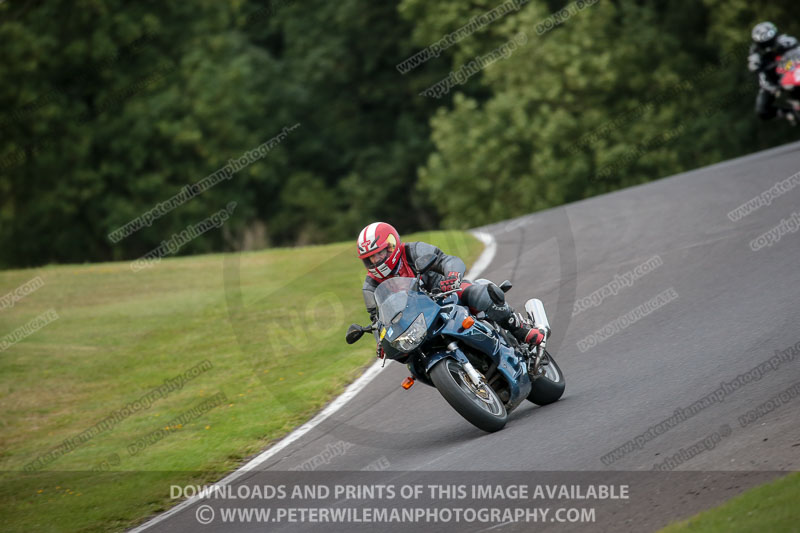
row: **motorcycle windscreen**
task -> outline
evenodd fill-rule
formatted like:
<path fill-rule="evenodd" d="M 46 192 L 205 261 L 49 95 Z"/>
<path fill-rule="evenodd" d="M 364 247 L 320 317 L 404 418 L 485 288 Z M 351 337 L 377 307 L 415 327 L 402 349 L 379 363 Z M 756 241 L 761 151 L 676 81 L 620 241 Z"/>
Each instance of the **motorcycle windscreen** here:
<path fill-rule="evenodd" d="M 380 322 L 387 326 L 399 320 L 402 312 L 406 308 L 408 301 L 408 292 L 411 288 L 414 282 L 414 278 L 402 277 L 397 277 L 388 279 L 380 284 L 375 291 L 375 298 L 378 309 L 378 315 Z"/>

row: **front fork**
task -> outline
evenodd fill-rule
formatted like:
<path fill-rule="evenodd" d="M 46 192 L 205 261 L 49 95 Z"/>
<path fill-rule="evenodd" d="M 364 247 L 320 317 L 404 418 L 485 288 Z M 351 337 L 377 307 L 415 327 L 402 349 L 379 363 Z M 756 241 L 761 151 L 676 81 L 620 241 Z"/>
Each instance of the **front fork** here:
<path fill-rule="evenodd" d="M 424 374 L 428 375 L 432 367 L 436 365 L 441 360 L 447 358 L 452 358 L 460 363 L 470 381 L 474 386 L 479 387 L 484 383 L 483 377 L 474 367 L 464 353 L 459 347 L 457 342 L 454 341 L 448 344 L 446 352 L 439 352 L 426 359 L 424 369 Z"/>
<path fill-rule="evenodd" d="M 463 354 L 459 350 L 458 344 L 454 341 L 448 345 L 448 351 L 453 352 L 457 354 L 457 358 L 466 372 L 470 380 L 476 387 L 480 387 L 483 383 L 483 380 L 480 374 Z"/>
<path fill-rule="evenodd" d="M 535 327 L 544 331 L 544 339 L 534 350 L 533 358 L 528 352 L 527 362 L 528 370 L 531 380 L 538 376 L 539 370 L 545 355 L 545 349 L 547 341 L 551 333 L 551 330 L 543 304 L 539 299 L 529 299 L 524 306 L 529 316 Z M 476 386 L 480 386 L 484 381 L 481 375 L 474 367 L 459 348 L 455 341 L 449 344 L 447 348 L 454 358 L 460 362 L 471 382 Z M 441 357 L 431 362 L 429 361 L 426 370 L 427 372 Z"/>

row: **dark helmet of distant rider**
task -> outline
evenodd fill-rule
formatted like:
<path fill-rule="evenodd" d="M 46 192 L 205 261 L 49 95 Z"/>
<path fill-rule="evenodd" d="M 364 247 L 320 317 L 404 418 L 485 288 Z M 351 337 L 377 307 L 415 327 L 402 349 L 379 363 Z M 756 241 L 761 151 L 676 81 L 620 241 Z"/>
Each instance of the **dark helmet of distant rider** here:
<path fill-rule="evenodd" d="M 767 21 L 758 24 L 753 28 L 751 34 L 752 40 L 756 47 L 763 53 L 769 52 L 775 47 L 779 33 L 777 27 L 774 23 Z"/>

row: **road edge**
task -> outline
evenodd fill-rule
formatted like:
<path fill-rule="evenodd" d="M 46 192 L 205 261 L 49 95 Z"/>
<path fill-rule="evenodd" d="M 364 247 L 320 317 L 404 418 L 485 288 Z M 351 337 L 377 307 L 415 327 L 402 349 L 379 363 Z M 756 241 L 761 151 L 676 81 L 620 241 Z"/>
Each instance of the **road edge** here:
<path fill-rule="evenodd" d="M 371 366 L 357 379 L 346 388 L 344 392 L 335 399 L 309 421 L 302 425 L 243 465 L 229 474 L 219 481 L 211 485 L 209 493 L 214 493 L 214 488 L 226 486 L 257 467 L 305 435 L 343 407 L 372 381 L 381 372 L 382 364 L 379 360 Z M 497 248 L 496 240 L 490 233 L 479 231 L 470 231 L 471 234 L 484 243 L 485 248 L 465 276 L 466 279 L 473 279 L 478 276 L 490 265 L 496 254 Z M 146 522 L 130 530 L 129 533 L 138 533 L 146 530 L 184 510 L 202 499 L 199 495 L 183 501 L 166 511 L 157 515 Z"/>

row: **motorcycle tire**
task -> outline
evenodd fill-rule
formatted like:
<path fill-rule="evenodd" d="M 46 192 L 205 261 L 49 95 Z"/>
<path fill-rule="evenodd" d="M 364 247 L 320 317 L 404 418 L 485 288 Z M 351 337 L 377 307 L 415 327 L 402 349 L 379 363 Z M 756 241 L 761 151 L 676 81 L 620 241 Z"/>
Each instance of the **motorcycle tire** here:
<path fill-rule="evenodd" d="M 527 397 L 528 400 L 537 405 L 544 406 L 555 402 L 561 398 L 565 390 L 565 380 L 564 375 L 552 356 L 545 349 L 545 354 L 549 363 L 541 367 L 545 372 L 534 378 L 532 375 L 532 387 L 531 391 Z"/>
<path fill-rule="evenodd" d="M 449 358 L 445 358 L 436 364 L 429 373 L 430 377 L 436 388 L 449 404 L 463 417 L 473 425 L 486 432 L 494 432 L 503 428 L 507 420 L 507 413 L 504 405 L 495 392 L 488 384 L 483 383 L 483 387 L 479 390 L 473 385 L 459 361 Z"/>

